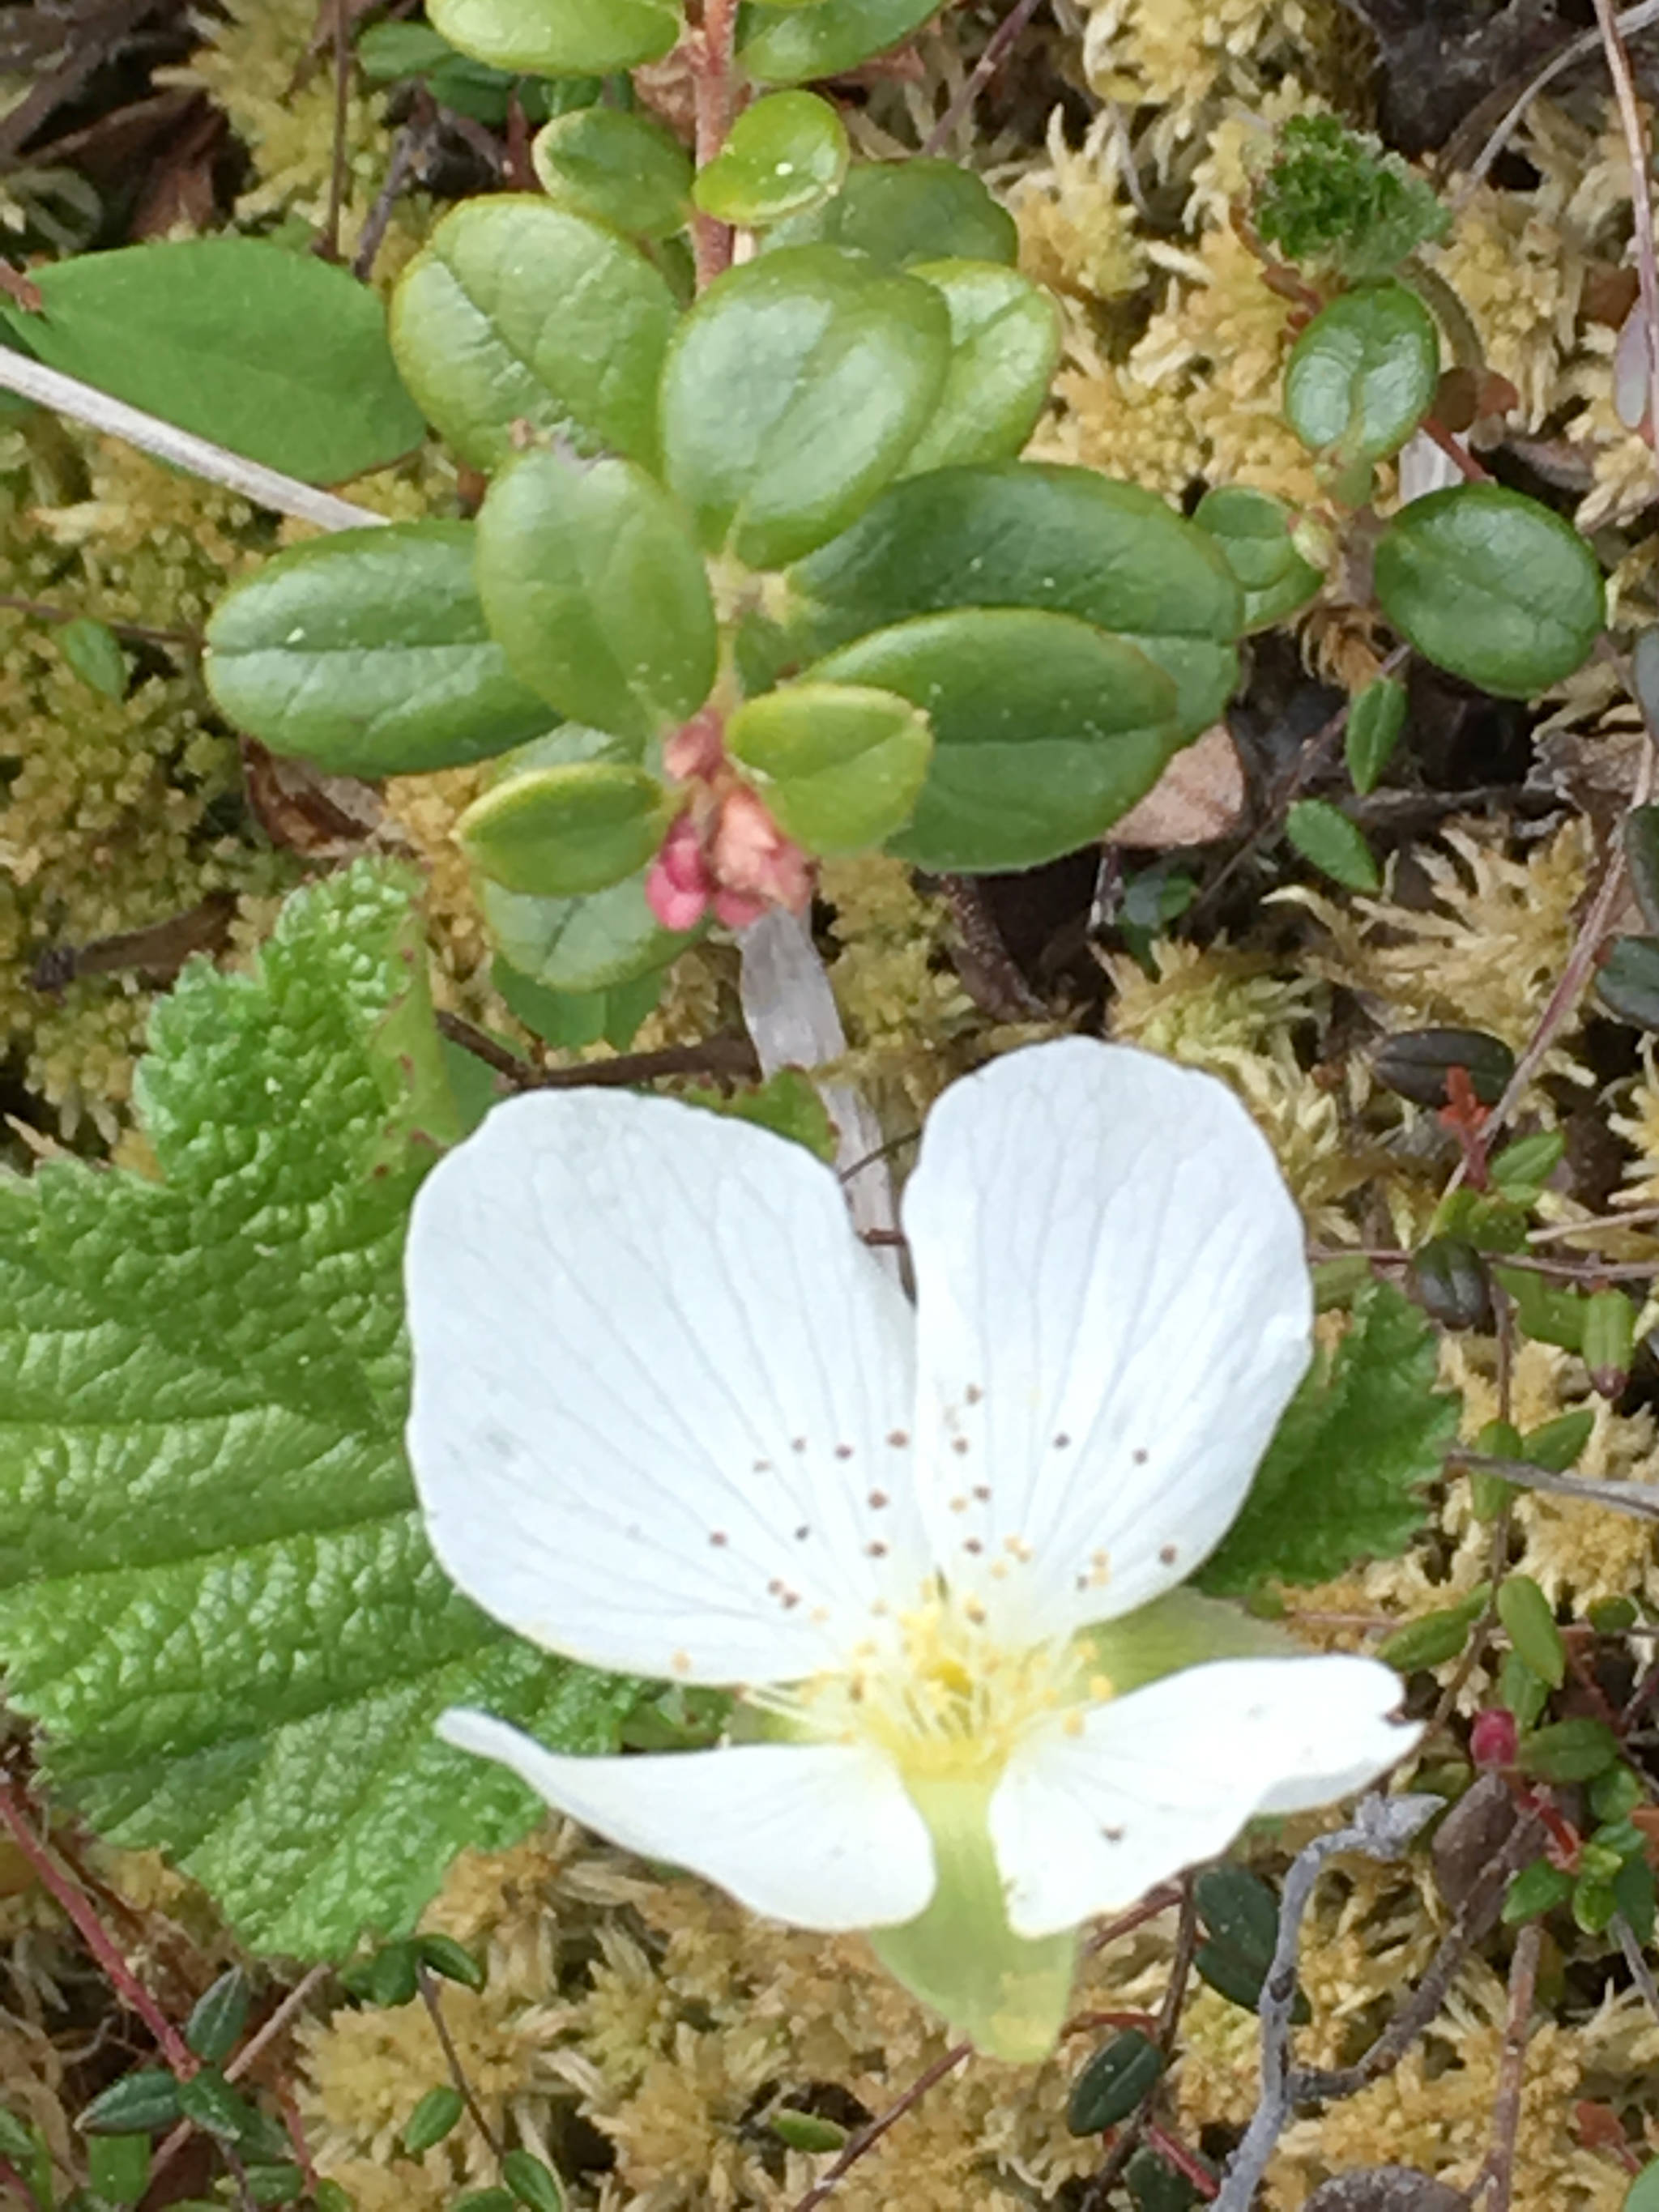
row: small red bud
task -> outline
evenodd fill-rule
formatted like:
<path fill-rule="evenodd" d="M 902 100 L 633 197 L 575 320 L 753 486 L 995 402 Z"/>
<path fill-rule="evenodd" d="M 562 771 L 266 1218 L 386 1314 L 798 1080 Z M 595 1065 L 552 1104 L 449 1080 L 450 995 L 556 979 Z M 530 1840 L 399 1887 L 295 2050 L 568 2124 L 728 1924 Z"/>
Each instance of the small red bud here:
<path fill-rule="evenodd" d="M 1518 1731 L 1514 1715 L 1500 1707 L 1480 1711 L 1472 1725 L 1469 1747 L 1470 1755 L 1477 1766 L 1486 1768 L 1507 1768 L 1514 1764 L 1518 1751 Z"/>

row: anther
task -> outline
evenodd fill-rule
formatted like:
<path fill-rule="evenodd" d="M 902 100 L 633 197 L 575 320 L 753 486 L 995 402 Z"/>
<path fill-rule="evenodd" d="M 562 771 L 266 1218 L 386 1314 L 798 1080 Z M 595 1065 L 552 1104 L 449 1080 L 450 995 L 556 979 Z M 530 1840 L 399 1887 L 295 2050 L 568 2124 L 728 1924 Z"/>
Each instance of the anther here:
<path fill-rule="evenodd" d="M 1057 1449 L 1064 1449 L 1069 1447 L 1072 1440 L 1068 1433 L 1062 1431 L 1055 1435 L 1053 1440 L 1053 1447 Z"/>
<path fill-rule="evenodd" d="M 722 1531 L 710 1531 L 708 1540 L 712 1547 L 725 1547 L 728 1541 L 727 1534 Z"/>
<path fill-rule="evenodd" d="M 1178 1547 L 1172 1542 L 1160 1547 L 1158 1556 L 1161 1563 L 1166 1565 L 1174 1565 L 1178 1557 Z"/>
<path fill-rule="evenodd" d="M 886 1441 L 889 1445 L 895 1448 L 906 1448 L 910 1441 L 908 1432 L 902 1429 L 895 1429 L 888 1433 Z"/>
<path fill-rule="evenodd" d="M 981 1401 L 984 1393 L 980 1385 L 970 1383 L 964 1389 L 964 1401 L 969 1406 L 976 1405 Z"/>
<path fill-rule="evenodd" d="M 852 1446 L 843 1443 L 836 1445 L 834 1449 L 834 1456 L 840 1461 L 848 1460 L 854 1455 Z"/>
<path fill-rule="evenodd" d="M 890 1502 L 888 1494 L 878 1489 L 869 1492 L 867 1503 L 872 1509 L 878 1510 L 886 1508 Z"/>
<path fill-rule="evenodd" d="M 958 1455 L 965 1455 L 970 1449 L 969 1440 L 960 1436 L 951 1439 L 951 1449 Z"/>

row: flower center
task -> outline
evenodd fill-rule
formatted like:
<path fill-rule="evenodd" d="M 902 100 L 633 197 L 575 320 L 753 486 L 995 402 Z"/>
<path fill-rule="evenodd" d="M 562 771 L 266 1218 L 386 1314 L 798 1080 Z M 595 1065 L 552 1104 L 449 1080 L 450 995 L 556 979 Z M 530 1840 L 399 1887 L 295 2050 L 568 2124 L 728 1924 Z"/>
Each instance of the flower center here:
<path fill-rule="evenodd" d="M 753 1701 L 787 1717 L 796 1730 L 819 1741 L 873 1743 L 890 1755 L 907 1778 L 918 1782 L 994 1778 L 1031 1729 L 1060 1717 L 1069 1728 L 1081 1728 L 1083 1708 L 1112 1696 L 1112 1682 L 1091 1666 L 1087 1652 L 1070 1639 L 1012 1647 L 998 1644 L 988 1633 L 977 1607 L 936 1589 L 915 1609 L 894 1616 L 888 1638 L 856 1646 L 842 1667 L 784 1692 L 760 1692 Z"/>

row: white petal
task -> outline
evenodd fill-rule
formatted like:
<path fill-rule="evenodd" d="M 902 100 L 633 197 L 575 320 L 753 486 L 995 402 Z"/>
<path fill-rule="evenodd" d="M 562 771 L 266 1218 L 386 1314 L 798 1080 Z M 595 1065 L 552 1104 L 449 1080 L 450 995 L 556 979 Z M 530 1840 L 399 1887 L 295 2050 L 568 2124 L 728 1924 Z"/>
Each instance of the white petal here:
<path fill-rule="evenodd" d="M 439 1733 L 457 1747 L 504 1763 L 551 1805 L 630 1851 L 678 1864 L 719 1885 L 755 1912 L 823 1932 L 901 1924 L 921 1913 L 933 1893 L 934 1870 L 931 1840 L 890 1760 L 862 1747 L 772 1743 L 674 1754 L 590 1758 L 553 1754 L 516 1728 L 476 1711 L 446 1713 Z"/>
<path fill-rule="evenodd" d="M 1225 1531 L 1310 1353 L 1311 1297 L 1300 1220 L 1268 1147 L 1233 1094 L 1215 1079 L 1131 1048 L 1074 1039 L 1016 1052 L 947 1091 L 929 1121 L 903 1209 L 918 1279 L 918 1477 L 939 1559 L 954 1585 L 978 1589 L 1003 1633 L 1049 1635 L 1133 1610 L 1186 1579 Z"/>
<path fill-rule="evenodd" d="M 989 1820 L 999 1864 L 1009 1886 L 1010 1923 L 1019 1935 L 1038 1937 L 1132 1902 L 1157 1883 L 1223 1850 L 1253 1814 L 1322 1805 L 1366 1785 L 1405 1754 L 1422 1732 L 1386 1718 L 1402 1694 L 1398 1677 L 1376 1661 L 1340 1656 L 1225 1661 L 1188 1669 L 1085 1713 L 1079 1734 L 1047 1728 L 1015 1753 L 993 1798 Z"/>
<path fill-rule="evenodd" d="M 910 1470 L 913 1317 L 851 1231 L 836 1178 L 800 1147 L 757 1128 L 664 1099 L 583 1092 L 526 1096 L 500 1107 L 428 1176 L 415 1206 L 406 1267 L 415 1369 L 409 1447 L 434 1548 L 450 1576 L 487 1611 L 538 1643 L 599 1666 L 712 1684 L 781 1681 L 813 1674 L 863 1633 L 886 1571 L 923 1572 Z"/>

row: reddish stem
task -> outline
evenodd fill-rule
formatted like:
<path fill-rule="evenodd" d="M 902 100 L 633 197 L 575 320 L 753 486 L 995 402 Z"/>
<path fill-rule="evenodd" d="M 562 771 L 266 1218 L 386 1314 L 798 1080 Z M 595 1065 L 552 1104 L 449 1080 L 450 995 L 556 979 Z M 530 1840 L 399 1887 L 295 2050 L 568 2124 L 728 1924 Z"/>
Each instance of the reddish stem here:
<path fill-rule="evenodd" d="M 46 1888 L 68 1915 L 98 1965 L 131 2010 L 143 2021 L 170 2068 L 183 2079 L 194 2073 L 197 2063 L 179 2033 L 138 1980 L 83 1892 L 64 1872 L 46 1844 L 37 1835 L 9 1788 L 0 1783 L 0 1817 Z"/>
<path fill-rule="evenodd" d="M 736 107 L 735 33 L 738 0 L 704 0 L 701 42 L 694 55 L 696 95 L 696 159 L 699 170 L 708 166 L 724 148 Z M 733 245 L 732 228 L 700 213 L 694 217 L 693 232 L 698 289 L 702 289 L 732 264 Z"/>
<path fill-rule="evenodd" d="M 1188 2180 L 1204 2199 L 1212 2200 L 1218 2194 L 1217 2180 L 1207 2166 L 1187 2146 L 1149 2120 L 1144 2129 L 1145 2143 Z"/>

